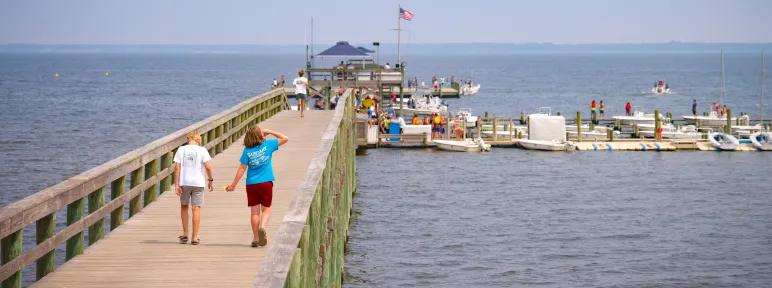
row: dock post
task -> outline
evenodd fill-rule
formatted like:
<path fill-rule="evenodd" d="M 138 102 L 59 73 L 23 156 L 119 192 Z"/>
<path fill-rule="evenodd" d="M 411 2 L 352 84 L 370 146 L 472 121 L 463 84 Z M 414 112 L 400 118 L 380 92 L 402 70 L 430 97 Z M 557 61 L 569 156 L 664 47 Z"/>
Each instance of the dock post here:
<path fill-rule="evenodd" d="M 2 248 L 1 255 L 2 264 L 4 265 L 10 262 L 21 254 L 23 239 L 22 234 L 24 229 L 22 229 L 10 234 L 2 239 L 0 247 Z M 2 282 L 2 287 L 17 288 L 22 288 L 22 271 L 17 271 Z"/>
<path fill-rule="evenodd" d="M 493 137 L 493 141 L 497 141 L 497 120 L 495 114 L 493 116 L 492 127 Z"/>
<path fill-rule="evenodd" d="M 513 138 L 513 121 L 510 117 L 509 123 L 509 127 L 508 127 L 510 134 L 510 140 L 514 139 Z"/>
<path fill-rule="evenodd" d="M 726 133 L 731 135 L 732 133 L 731 117 L 732 117 L 731 109 L 727 109 L 727 113 L 726 118 L 727 120 Z"/>
<path fill-rule="evenodd" d="M 404 98 L 403 87 L 403 83 L 401 83 L 399 87 L 400 98 L 399 111 L 399 117 L 403 117 L 403 112 Z M 404 82 L 403 80 L 402 82 Z"/>
<path fill-rule="evenodd" d="M 633 136 L 634 138 L 638 138 L 639 136 L 639 129 L 637 123 L 633 124 Z"/>
<path fill-rule="evenodd" d="M 562 116 L 562 113 L 561 112 L 557 112 L 556 116 L 557 115 L 558 116 Z"/>
<path fill-rule="evenodd" d="M 577 142 L 582 142 L 582 138 L 581 121 L 581 112 L 579 111 L 577 111 L 575 122 L 577 127 Z"/>
<path fill-rule="evenodd" d="M 84 250 L 84 234 L 82 230 L 80 232 L 74 235 L 66 241 L 66 261 L 70 260 L 78 255 L 82 254 Z M 82 219 L 84 212 L 84 205 L 85 199 L 81 198 L 67 205 L 67 225 L 69 226 Z"/>
<path fill-rule="evenodd" d="M 609 142 L 613 142 L 614 140 L 614 130 L 609 130 L 607 129 L 608 136 Z"/>
<path fill-rule="evenodd" d="M 427 148 L 428 146 L 428 133 L 426 132 L 423 133 L 424 136 L 422 142 L 422 148 Z"/>
<path fill-rule="evenodd" d="M 171 167 L 172 166 L 173 158 L 174 156 L 172 152 L 167 152 L 169 153 L 164 154 L 161 159 L 161 168 L 160 168 L 162 171 L 167 169 Z M 165 177 L 161 180 L 159 194 L 164 192 L 166 191 L 170 191 L 173 174 L 168 175 L 170 176 Z"/>
<path fill-rule="evenodd" d="M 54 235 L 56 226 L 56 213 L 54 212 L 36 221 L 36 243 L 39 245 Z M 54 271 L 55 267 L 55 249 L 40 257 L 36 262 L 36 280 L 40 280 L 48 274 Z"/>
<path fill-rule="evenodd" d="M 139 185 L 144 181 L 144 165 L 132 171 L 131 174 L 130 188 L 134 188 Z M 142 207 L 141 202 L 142 194 L 138 194 L 129 201 L 129 218 L 133 217 L 133 216 L 141 211 Z"/>
<path fill-rule="evenodd" d="M 146 207 L 153 202 L 156 201 L 157 197 L 158 183 L 154 183 L 151 187 L 144 191 L 144 201 L 143 205 Z M 154 176 L 158 173 L 159 162 L 157 158 L 145 165 L 145 178 L 143 179 L 148 179 Z"/>
<path fill-rule="evenodd" d="M 593 119 L 591 121 L 588 126 L 589 126 L 589 132 L 595 131 L 595 121 L 597 120 L 596 116 L 597 115 L 593 113 L 592 116 Z"/>
<path fill-rule="evenodd" d="M 486 110 L 484 113 L 484 118 L 488 118 L 489 116 L 488 117 L 488 113 Z"/>
<path fill-rule="evenodd" d="M 126 181 L 126 176 L 122 176 L 111 183 L 111 200 L 116 199 L 124 194 Z M 110 227 L 110 231 L 115 230 L 119 226 L 123 224 L 124 220 L 124 206 L 122 205 L 117 208 L 111 212 L 110 221 L 111 219 Z M 171 178 L 169 178 L 169 184 L 171 184 Z"/>
<path fill-rule="evenodd" d="M 478 138 L 482 139 L 481 128 L 482 123 L 482 119 L 479 117 L 478 116 L 476 123 L 475 122 L 476 129 L 478 133 Z"/>
<path fill-rule="evenodd" d="M 614 119 L 615 123 L 614 121 L 614 129 L 612 130 L 621 131 L 620 119 Z"/>
<path fill-rule="evenodd" d="M 100 188 L 88 195 L 88 215 L 93 213 L 104 206 L 105 201 L 105 197 L 106 191 L 105 186 L 100 187 Z M 89 227 L 88 232 L 89 230 L 89 247 L 95 243 L 103 238 L 105 234 L 105 220 L 106 219 L 102 218 Z"/>
<path fill-rule="evenodd" d="M 661 142 L 662 140 L 660 130 L 661 127 L 660 114 L 659 110 L 655 110 L 654 112 L 655 122 L 655 141 L 657 142 Z"/>
<path fill-rule="evenodd" d="M 526 116 L 524 111 L 521 111 L 520 119 L 520 123 L 521 125 L 525 125 L 526 123 Z"/>
<path fill-rule="evenodd" d="M 670 112 L 666 112 L 666 118 L 671 120 L 672 122 L 672 113 Z"/>

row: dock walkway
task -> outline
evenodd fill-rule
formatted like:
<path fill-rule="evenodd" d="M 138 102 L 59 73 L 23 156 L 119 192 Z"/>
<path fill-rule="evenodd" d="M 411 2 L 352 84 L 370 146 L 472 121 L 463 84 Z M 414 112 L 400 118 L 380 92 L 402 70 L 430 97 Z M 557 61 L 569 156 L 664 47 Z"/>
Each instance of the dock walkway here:
<path fill-rule="evenodd" d="M 179 198 L 172 192 L 165 192 L 154 202 L 77 257 L 66 263 L 36 283 L 33 287 L 244 287 L 251 286 L 269 248 L 301 181 L 308 170 L 310 161 L 322 142 L 322 137 L 332 118 L 334 111 L 307 111 L 305 118 L 300 118 L 297 111 L 283 111 L 260 123 L 261 127 L 281 132 L 291 139 L 274 154 L 273 165 L 277 180 L 274 187 L 273 212 L 268 228 L 268 247 L 250 248 L 252 236 L 245 192 L 244 176 L 233 193 L 224 192 L 222 188 L 233 180 L 243 148 L 242 138 L 234 143 L 211 161 L 215 191 L 206 193 L 201 219 L 200 246 L 178 244 L 177 238 L 181 233 Z"/>

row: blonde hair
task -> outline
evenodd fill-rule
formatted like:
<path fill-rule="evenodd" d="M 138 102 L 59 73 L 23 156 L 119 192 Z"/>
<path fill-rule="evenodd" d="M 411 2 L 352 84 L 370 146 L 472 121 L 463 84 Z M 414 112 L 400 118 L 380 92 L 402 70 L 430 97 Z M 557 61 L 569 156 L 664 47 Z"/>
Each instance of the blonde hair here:
<path fill-rule="evenodd" d="M 197 131 L 191 131 L 193 132 L 189 132 L 187 136 L 187 141 L 189 142 L 194 141 L 199 144 L 201 144 L 202 140 L 201 136 L 200 135 Z"/>
<path fill-rule="evenodd" d="M 264 139 L 263 133 L 260 127 L 256 125 L 253 125 L 255 126 L 250 127 L 247 132 L 244 139 L 244 143 L 245 147 L 250 148 L 252 148 L 258 146 L 262 144 L 265 138 Z"/>
<path fill-rule="evenodd" d="M 304 70 L 299 70 L 298 73 L 298 74 L 301 78 L 304 74 Z"/>

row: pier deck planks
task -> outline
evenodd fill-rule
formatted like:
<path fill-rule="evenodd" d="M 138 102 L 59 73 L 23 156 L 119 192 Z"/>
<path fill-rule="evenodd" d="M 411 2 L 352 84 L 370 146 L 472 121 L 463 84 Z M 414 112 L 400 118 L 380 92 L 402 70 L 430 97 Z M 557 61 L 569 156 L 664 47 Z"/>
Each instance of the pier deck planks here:
<path fill-rule="evenodd" d="M 201 214 L 200 246 L 178 244 L 177 237 L 182 234 L 180 219 L 179 198 L 172 192 L 165 192 L 153 203 L 77 257 L 63 265 L 34 285 L 35 287 L 250 287 L 269 247 L 251 248 L 252 234 L 250 227 L 249 210 L 246 203 L 244 176 L 234 192 L 224 192 L 222 188 L 232 181 L 239 164 L 238 160 L 243 149 L 243 136 L 210 162 L 213 168 L 214 192 L 207 192 Z M 273 197 L 273 212 L 268 228 L 268 245 L 270 245 L 301 180 L 306 173 L 311 159 L 321 142 L 322 135 L 332 118 L 334 111 L 306 111 L 305 118 L 300 118 L 298 111 L 283 111 L 258 125 L 287 135 L 291 140 L 274 154 L 273 163 L 276 180 Z"/>

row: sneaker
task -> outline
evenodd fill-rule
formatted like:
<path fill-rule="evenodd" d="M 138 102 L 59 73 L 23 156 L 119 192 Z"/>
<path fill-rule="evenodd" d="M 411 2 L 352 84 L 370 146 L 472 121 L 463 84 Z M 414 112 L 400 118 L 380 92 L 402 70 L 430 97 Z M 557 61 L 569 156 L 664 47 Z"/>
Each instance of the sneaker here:
<path fill-rule="evenodd" d="M 252 241 L 251 243 L 251 247 L 258 247 L 258 241 Z"/>

